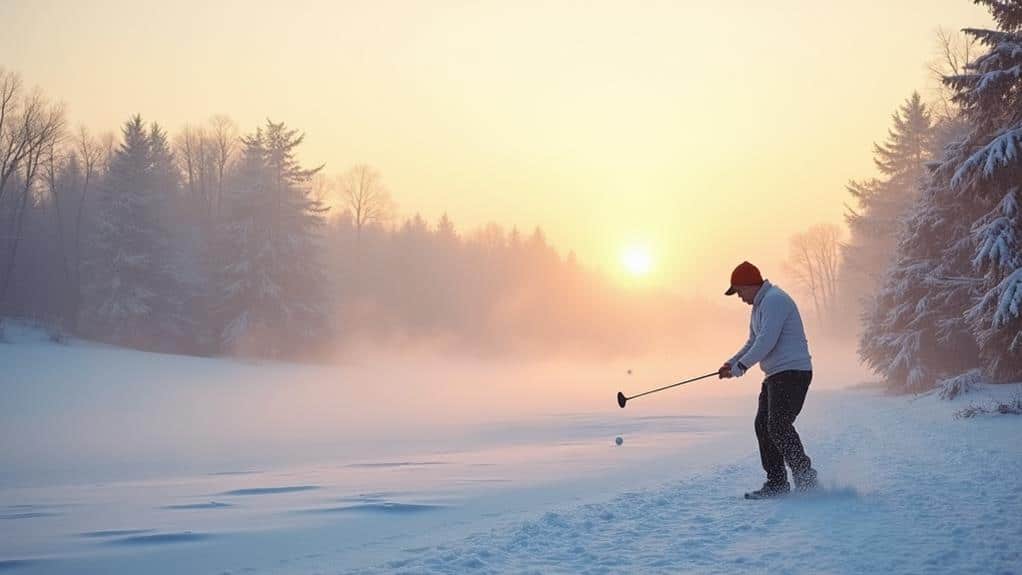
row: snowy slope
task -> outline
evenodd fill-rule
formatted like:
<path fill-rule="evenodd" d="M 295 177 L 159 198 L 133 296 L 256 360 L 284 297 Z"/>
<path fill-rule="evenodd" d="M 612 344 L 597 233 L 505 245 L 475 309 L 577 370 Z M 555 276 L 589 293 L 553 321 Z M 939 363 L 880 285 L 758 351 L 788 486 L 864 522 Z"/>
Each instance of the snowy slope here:
<path fill-rule="evenodd" d="M 652 572 L 919 573 L 1022 573 L 1022 456 L 1020 416 L 986 416 L 956 421 L 953 412 L 988 395 L 1008 397 L 1022 386 L 987 387 L 949 403 L 930 397 L 887 397 L 869 390 L 827 390 L 826 372 L 814 386 L 797 425 L 828 489 L 818 496 L 749 502 L 740 495 L 762 481 L 752 428 L 758 378 L 677 390 L 621 410 L 612 402 L 622 376 L 604 378 L 579 368 L 564 373 L 450 368 L 432 375 L 422 365 L 345 367 L 252 364 L 140 353 L 79 342 L 61 347 L 30 331 L 8 335 L 15 343 L 0 345 L 0 457 L 0 569 L 21 573 L 602 573 Z M 493 405 L 512 405 L 527 381 L 550 393 L 544 402 L 528 399 L 499 412 Z M 462 401 L 460 410 L 441 410 Z"/>
<path fill-rule="evenodd" d="M 703 470 L 655 489 L 624 492 L 609 502 L 550 509 L 512 529 L 477 534 L 463 540 L 425 549 L 409 549 L 370 571 L 462 573 L 467 572 L 615 573 L 620 572 L 920 573 L 1022 573 L 1022 449 L 1019 417 L 994 417 L 966 422 L 951 420 L 952 407 L 976 399 L 976 395 L 956 404 L 941 403 L 932 397 L 917 401 L 849 391 L 830 395 L 803 424 L 803 434 L 829 485 L 822 493 L 772 501 L 743 501 L 739 494 L 760 480 L 759 463 L 751 455 Z M 1007 388 L 985 392 L 1003 396 Z"/>

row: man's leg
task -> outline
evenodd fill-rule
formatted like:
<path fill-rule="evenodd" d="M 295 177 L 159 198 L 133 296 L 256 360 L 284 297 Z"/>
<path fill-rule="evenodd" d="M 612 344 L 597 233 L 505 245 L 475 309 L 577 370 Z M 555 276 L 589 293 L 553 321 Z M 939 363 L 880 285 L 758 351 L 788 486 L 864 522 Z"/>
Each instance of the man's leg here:
<path fill-rule="evenodd" d="M 775 446 L 783 455 L 784 460 L 792 470 L 796 485 L 811 472 L 811 460 L 805 453 L 803 445 L 793 423 L 801 410 L 811 381 L 812 371 L 786 371 L 767 378 L 764 384 L 767 391 L 768 411 L 767 431 Z"/>
<path fill-rule="evenodd" d="M 759 397 L 758 409 L 755 421 L 755 429 L 758 441 L 762 465 L 767 475 L 768 483 L 776 485 L 787 484 L 787 473 L 785 468 L 783 455 L 776 445 L 769 432 L 769 422 L 770 418 L 768 384 L 764 379 Z"/>

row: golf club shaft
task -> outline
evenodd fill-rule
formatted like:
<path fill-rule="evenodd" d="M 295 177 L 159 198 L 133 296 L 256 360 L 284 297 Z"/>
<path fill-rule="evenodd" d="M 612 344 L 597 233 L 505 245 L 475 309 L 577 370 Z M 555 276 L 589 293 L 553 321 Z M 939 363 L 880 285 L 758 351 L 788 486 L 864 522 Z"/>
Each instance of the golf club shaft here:
<path fill-rule="evenodd" d="M 700 376 L 680 382 L 644 392 L 627 398 L 629 400 L 678 386 L 696 381 L 710 377 L 719 374 L 715 371 L 704 375 Z"/>

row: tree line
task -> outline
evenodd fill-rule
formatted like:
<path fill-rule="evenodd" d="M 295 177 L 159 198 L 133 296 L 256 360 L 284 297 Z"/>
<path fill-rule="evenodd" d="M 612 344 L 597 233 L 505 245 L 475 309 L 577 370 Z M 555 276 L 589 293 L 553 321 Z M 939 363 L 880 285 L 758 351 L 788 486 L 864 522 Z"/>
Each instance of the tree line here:
<path fill-rule="evenodd" d="M 175 135 L 135 114 L 116 133 L 96 137 L 84 128 L 69 130 L 63 109 L 37 91 L 26 90 L 18 74 L 0 70 L 0 240 L 0 314 L 33 319 L 48 325 L 58 339 L 73 335 L 146 350 L 205 355 L 241 355 L 294 358 L 314 357 L 363 343 L 440 346 L 477 353 L 554 354 L 635 352 L 676 336 L 681 322 L 691 322 L 696 307 L 664 292 L 623 288 L 611 279 L 579 264 L 573 253 L 559 254 L 539 227 L 527 233 L 493 223 L 464 233 L 445 215 L 431 223 L 417 215 L 402 219 L 380 173 L 365 163 L 329 177 L 322 166 L 307 167 L 299 159 L 304 133 L 272 120 L 244 134 L 228 116 L 216 115 L 204 123 L 185 126 Z"/>

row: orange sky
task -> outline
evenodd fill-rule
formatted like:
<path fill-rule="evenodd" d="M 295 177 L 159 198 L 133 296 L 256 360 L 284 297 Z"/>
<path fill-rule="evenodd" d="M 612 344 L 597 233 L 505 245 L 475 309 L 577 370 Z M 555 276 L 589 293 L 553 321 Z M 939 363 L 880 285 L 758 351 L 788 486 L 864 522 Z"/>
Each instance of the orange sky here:
<path fill-rule="evenodd" d="M 646 244 L 652 253 L 654 282 L 702 294 L 718 292 L 735 262 L 748 258 L 775 277 L 790 235 L 818 222 L 841 222 L 845 180 L 872 174 L 871 144 L 885 136 L 891 112 L 912 90 L 932 88 L 925 65 L 934 55 L 936 29 L 989 24 L 987 13 L 967 0 L 913 0 L 842 2 L 795 0 L 732 2 L 538 2 L 398 1 L 346 2 L 0 1 L 0 63 L 67 104 L 71 120 L 97 130 L 111 130 L 137 111 L 173 130 L 227 112 L 247 131 L 268 116 L 308 132 L 303 157 L 335 174 L 360 161 L 377 166 L 404 214 L 420 212 L 432 221 L 446 210 L 461 230 L 492 220 L 527 230 L 539 223 L 562 252 L 573 247 L 581 261 L 620 273 L 619 253 L 630 244 Z"/>

